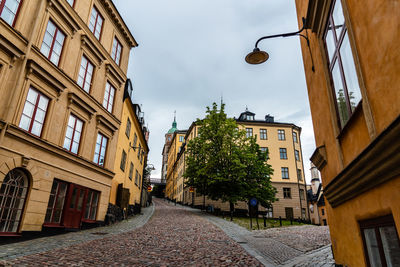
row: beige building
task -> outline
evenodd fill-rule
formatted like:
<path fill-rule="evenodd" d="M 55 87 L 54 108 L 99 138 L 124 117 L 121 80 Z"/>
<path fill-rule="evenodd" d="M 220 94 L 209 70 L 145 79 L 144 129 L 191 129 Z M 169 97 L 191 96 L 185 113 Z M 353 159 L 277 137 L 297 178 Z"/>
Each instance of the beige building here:
<path fill-rule="evenodd" d="M 132 94 L 133 90 L 131 81 L 128 79 L 124 90 L 124 97 L 120 131 L 119 132 L 114 169 L 115 175 L 112 181 L 110 196 L 110 203 L 125 211 L 125 215 L 130 215 L 135 212 L 138 212 L 138 207 L 141 203 L 141 190 L 143 183 L 143 174 L 146 163 L 149 150 L 147 140 L 149 131 L 145 125 L 144 116 L 139 105 L 132 102 L 133 97 Z"/>
<path fill-rule="evenodd" d="M 0 9 L 0 112 L 0 235 L 18 235 L 25 231 L 40 231 L 44 227 L 78 228 L 84 223 L 94 223 L 104 220 L 108 205 L 114 166 L 122 108 L 119 102 L 123 95 L 130 49 L 138 45 L 111 0 L 70 1 L 40 0 L 21 1 L 13 0 L 3 0 Z"/>
<path fill-rule="evenodd" d="M 236 121 L 239 126 L 246 131 L 247 136 L 256 136 L 256 140 L 262 150 L 269 152 L 269 158 L 268 162 L 274 170 L 271 180 L 273 185 L 277 190 L 276 197 L 279 199 L 273 205 L 272 209 L 268 211 L 268 216 L 276 218 L 280 216 L 283 218 L 300 218 L 309 219 L 306 196 L 306 187 L 305 183 L 303 162 L 300 139 L 301 128 L 291 123 L 285 123 L 275 122 L 273 117 L 267 115 L 264 120 L 255 120 L 255 114 L 246 110 L 240 116 Z M 190 188 L 184 188 L 184 183 L 183 178 L 180 178 L 180 173 L 184 173 L 184 163 L 185 157 L 181 155 L 175 165 L 171 167 L 171 175 L 175 170 L 178 174 L 175 180 L 179 181 L 176 188 L 178 193 L 173 194 L 171 198 L 179 201 L 183 198 L 183 203 L 198 206 L 203 205 L 204 200 L 203 196 L 194 192 L 190 192 Z M 229 203 L 223 203 L 214 200 L 206 199 L 204 204 L 225 210 L 229 210 Z M 186 133 L 185 138 L 186 143 L 198 135 L 198 127 L 194 122 Z M 241 202 L 234 208 L 247 209 L 247 203 Z M 183 195 L 181 195 L 180 189 L 181 185 L 183 189 Z M 184 145 L 180 151 L 184 151 L 185 147 Z"/>
<path fill-rule="evenodd" d="M 166 184 L 166 196 L 170 199 L 177 201 L 179 201 L 177 197 L 178 187 L 177 181 L 178 175 L 178 170 L 177 161 L 178 155 L 181 150 L 181 147 L 184 142 L 184 138 L 187 130 L 175 130 L 173 135 L 171 141 L 168 151 L 167 175 Z"/>

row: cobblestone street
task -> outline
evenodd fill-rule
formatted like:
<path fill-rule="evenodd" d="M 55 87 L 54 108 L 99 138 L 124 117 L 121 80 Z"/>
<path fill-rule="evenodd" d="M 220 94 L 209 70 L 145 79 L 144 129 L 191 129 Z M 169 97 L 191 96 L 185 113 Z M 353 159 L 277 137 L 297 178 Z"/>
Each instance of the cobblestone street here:
<path fill-rule="evenodd" d="M 266 233 L 252 232 L 232 223 L 187 207 L 175 206 L 159 199 L 154 199 L 155 205 L 143 210 L 143 214 L 126 221 L 110 226 L 56 236 L 37 239 L 8 245 L 0 246 L 0 265 L 35 266 L 71 265 L 78 266 L 227 266 L 333 266 L 329 245 L 306 253 L 298 249 L 291 247 L 289 243 L 285 244 L 273 237 L 259 237 Z"/>

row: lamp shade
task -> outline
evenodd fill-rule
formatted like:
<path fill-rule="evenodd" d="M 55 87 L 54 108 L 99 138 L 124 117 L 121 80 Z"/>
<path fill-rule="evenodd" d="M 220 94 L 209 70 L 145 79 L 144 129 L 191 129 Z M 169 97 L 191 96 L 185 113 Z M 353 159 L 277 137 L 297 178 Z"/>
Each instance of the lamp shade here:
<path fill-rule="evenodd" d="M 262 51 L 258 48 L 254 48 L 253 52 L 249 53 L 245 58 L 245 61 L 250 64 L 259 64 L 263 63 L 268 60 L 269 56 L 268 52 Z"/>

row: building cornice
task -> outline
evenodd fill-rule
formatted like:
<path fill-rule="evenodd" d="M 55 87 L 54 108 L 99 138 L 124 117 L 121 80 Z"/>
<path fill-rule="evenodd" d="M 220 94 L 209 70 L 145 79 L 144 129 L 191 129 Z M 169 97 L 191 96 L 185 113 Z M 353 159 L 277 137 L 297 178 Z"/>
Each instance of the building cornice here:
<path fill-rule="evenodd" d="M 328 184 L 324 188 L 324 194 L 332 207 L 336 207 L 394 178 L 400 176 L 400 163 L 400 115 L 391 124 L 388 128 L 387 128 L 373 141 L 346 167 Z"/>

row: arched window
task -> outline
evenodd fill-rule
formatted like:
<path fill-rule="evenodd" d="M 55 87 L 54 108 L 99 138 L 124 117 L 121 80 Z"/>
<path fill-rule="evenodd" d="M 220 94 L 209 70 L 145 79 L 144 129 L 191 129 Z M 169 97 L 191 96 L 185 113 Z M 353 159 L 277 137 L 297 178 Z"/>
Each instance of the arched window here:
<path fill-rule="evenodd" d="M 16 233 L 20 222 L 27 194 L 28 188 L 28 177 L 23 171 L 18 169 L 14 169 L 7 174 L 1 185 L 0 190 L 0 233 Z"/>

